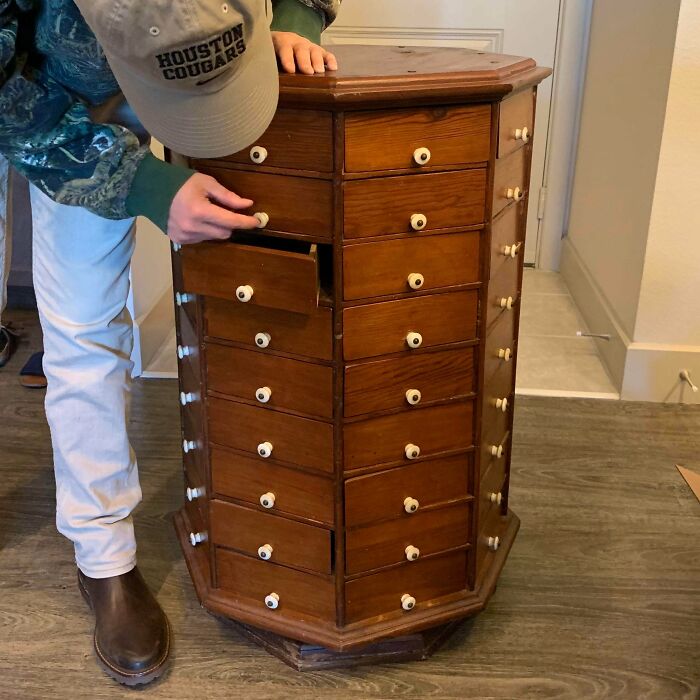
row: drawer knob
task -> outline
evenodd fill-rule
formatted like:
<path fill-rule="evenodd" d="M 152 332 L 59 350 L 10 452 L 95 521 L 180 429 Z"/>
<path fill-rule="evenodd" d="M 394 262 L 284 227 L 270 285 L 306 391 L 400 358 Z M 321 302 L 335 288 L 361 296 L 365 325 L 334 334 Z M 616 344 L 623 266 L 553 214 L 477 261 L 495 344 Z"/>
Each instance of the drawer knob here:
<path fill-rule="evenodd" d="M 184 439 L 183 442 L 183 452 L 188 453 L 195 450 L 197 446 L 195 442 L 197 441 Z"/>
<path fill-rule="evenodd" d="M 420 551 L 416 546 L 410 545 L 405 548 L 405 554 L 408 561 L 414 561 L 418 559 L 420 555 Z"/>
<path fill-rule="evenodd" d="M 499 505 L 502 503 L 502 494 L 501 492 L 495 493 L 496 492 L 489 494 L 489 500 L 493 503 Z"/>
<path fill-rule="evenodd" d="M 243 303 L 249 302 L 252 298 L 254 294 L 253 288 L 249 285 L 240 285 L 236 290 L 236 298 Z"/>
<path fill-rule="evenodd" d="M 506 362 L 510 361 L 512 357 L 512 350 L 509 348 L 500 348 L 498 352 L 498 357 Z"/>
<path fill-rule="evenodd" d="M 528 143 L 530 139 L 530 133 L 528 127 L 521 128 L 517 128 L 515 131 L 515 140 L 521 140 L 525 143 Z"/>
<path fill-rule="evenodd" d="M 186 490 L 186 495 L 187 499 L 191 502 L 198 498 L 205 496 L 205 487 L 197 487 L 193 488 L 189 487 Z"/>
<path fill-rule="evenodd" d="M 413 331 L 408 333 L 406 337 L 406 341 L 410 349 L 411 348 L 418 348 L 422 343 L 423 339 L 421 334 Z"/>
<path fill-rule="evenodd" d="M 410 497 L 405 498 L 403 503 L 404 505 L 404 510 L 409 514 L 413 514 L 418 510 L 419 506 L 419 502 L 417 499 Z"/>
<path fill-rule="evenodd" d="M 413 609 L 416 604 L 416 599 L 412 596 L 408 594 L 403 594 L 401 598 L 401 606 L 403 610 L 409 611 Z"/>
<path fill-rule="evenodd" d="M 272 391 L 269 387 L 265 386 L 266 387 L 261 387 L 256 390 L 256 399 L 261 403 L 266 403 L 270 401 Z"/>
<path fill-rule="evenodd" d="M 407 402 L 411 405 L 416 405 L 421 401 L 422 395 L 419 389 L 409 389 L 405 394 Z"/>
<path fill-rule="evenodd" d="M 502 457 L 503 453 L 503 445 L 501 444 L 499 445 L 492 445 L 491 448 L 491 455 L 499 459 Z"/>
<path fill-rule="evenodd" d="M 275 501 L 275 494 L 271 492 L 263 494 L 260 498 L 260 504 L 265 508 L 270 509 L 274 507 Z"/>
<path fill-rule="evenodd" d="M 504 397 L 505 398 L 500 398 L 496 399 L 495 404 L 496 408 L 498 409 L 499 409 L 499 407 L 504 414 L 507 410 L 508 406 L 508 399 Z"/>
<path fill-rule="evenodd" d="M 271 335 L 266 332 L 260 332 L 255 335 L 254 340 L 257 347 L 263 348 L 267 348 L 271 341 Z"/>
<path fill-rule="evenodd" d="M 193 392 L 180 392 L 180 402 L 183 407 L 194 402 L 198 399 L 198 395 Z"/>
<path fill-rule="evenodd" d="M 410 224 L 412 229 L 416 231 L 423 230 L 427 225 L 427 218 L 424 214 L 418 213 L 414 213 L 410 218 Z"/>
<path fill-rule="evenodd" d="M 271 559 L 273 552 L 273 548 L 270 544 L 266 544 L 260 547 L 257 550 L 259 558 L 266 561 Z"/>
<path fill-rule="evenodd" d="M 489 537 L 488 540 L 488 548 L 492 550 L 493 551 L 497 551 L 500 545 L 500 539 L 497 535 L 496 537 Z"/>
<path fill-rule="evenodd" d="M 430 150 L 426 147 L 422 147 L 416 149 L 413 154 L 413 158 L 415 162 L 419 165 L 426 165 L 430 160 L 432 155 Z"/>
<path fill-rule="evenodd" d="M 274 592 L 266 596 L 264 600 L 265 604 L 268 608 L 273 610 L 278 608 L 280 599 L 279 595 Z"/>
<path fill-rule="evenodd" d="M 262 229 L 268 226 L 270 219 L 269 215 L 265 212 L 257 212 L 252 215 L 258 220 L 258 228 Z"/>
<path fill-rule="evenodd" d="M 184 359 L 185 357 L 194 356 L 196 352 L 195 348 L 188 346 L 177 345 L 177 355 L 180 360 Z"/>
<path fill-rule="evenodd" d="M 250 158 L 252 162 L 258 164 L 262 164 L 266 160 L 268 156 L 268 152 L 266 148 L 256 145 L 251 148 L 250 153 Z"/>
<path fill-rule="evenodd" d="M 208 536 L 206 532 L 190 532 L 189 539 L 190 537 L 190 542 L 193 547 L 197 546 L 197 545 L 205 542 L 208 540 Z"/>
<path fill-rule="evenodd" d="M 410 288 L 416 290 L 422 288 L 424 284 L 424 276 L 419 273 L 410 273 L 407 278 Z"/>
<path fill-rule="evenodd" d="M 271 456 L 273 449 L 273 445 L 268 441 L 261 443 L 257 446 L 257 451 L 260 457 L 267 458 Z"/>
<path fill-rule="evenodd" d="M 176 253 L 180 251 L 182 247 L 182 245 L 178 243 L 172 242 L 172 251 Z"/>
<path fill-rule="evenodd" d="M 513 308 L 514 299 L 510 296 L 506 298 L 501 298 L 499 302 L 500 308 L 510 310 Z"/>
<path fill-rule="evenodd" d="M 408 459 L 417 459 L 420 455 L 420 447 L 414 444 L 410 443 L 405 446 L 405 454 Z"/>
<path fill-rule="evenodd" d="M 187 303 L 193 302 L 195 298 L 195 294 L 177 292 L 175 295 L 176 305 L 180 307 Z"/>
<path fill-rule="evenodd" d="M 503 249 L 503 254 L 505 257 L 516 258 L 521 248 L 522 243 L 516 243 L 518 244 L 506 245 Z"/>
<path fill-rule="evenodd" d="M 511 199 L 515 201 L 515 202 L 519 202 L 523 199 L 524 195 L 523 191 L 518 187 L 513 188 L 508 188 L 506 194 L 507 199 Z"/>

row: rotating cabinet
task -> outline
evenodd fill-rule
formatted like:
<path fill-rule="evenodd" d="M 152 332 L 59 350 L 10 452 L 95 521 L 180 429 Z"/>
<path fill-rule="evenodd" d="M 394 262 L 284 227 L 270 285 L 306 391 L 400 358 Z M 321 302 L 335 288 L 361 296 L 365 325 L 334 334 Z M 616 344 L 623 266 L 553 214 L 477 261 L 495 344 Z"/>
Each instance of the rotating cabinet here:
<path fill-rule="evenodd" d="M 253 202 L 260 229 L 235 233 L 229 241 L 174 247 L 173 264 L 176 303 L 184 473 L 184 503 L 175 525 L 198 596 L 206 610 L 239 623 L 242 631 L 299 669 L 385 659 L 424 657 L 451 632 L 455 622 L 482 609 L 493 591 L 520 522 L 507 506 L 520 295 L 536 85 L 550 73 L 529 59 L 455 49 L 336 46 L 341 70 L 322 76 L 282 76 L 279 110 L 268 130 L 249 149 L 220 159 L 191 161 L 191 165 Z"/>

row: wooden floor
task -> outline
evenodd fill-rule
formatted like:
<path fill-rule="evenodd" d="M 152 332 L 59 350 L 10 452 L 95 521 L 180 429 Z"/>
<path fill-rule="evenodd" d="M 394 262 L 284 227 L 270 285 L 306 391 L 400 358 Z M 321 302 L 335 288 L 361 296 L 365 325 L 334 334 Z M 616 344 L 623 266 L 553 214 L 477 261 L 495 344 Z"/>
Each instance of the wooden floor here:
<path fill-rule="evenodd" d="M 172 530 L 171 515 L 178 506 L 181 474 L 178 441 L 178 403 L 174 381 L 137 382 L 134 393 L 132 441 L 139 456 L 144 499 L 135 516 L 141 567 L 171 619 L 176 639 L 172 672 L 142 692 L 152 698 L 261 699 L 508 698 L 671 700 L 700 698 L 700 506 L 673 466 L 678 463 L 700 470 L 700 412 L 698 408 L 585 400 L 522 398 L 517 401 L 511 503 L 523 525 L 489 608 L 465 627 L 429 662 L 300 675 L 249 643 L 199 608 Z M 0 372 L 0 698 L 9 700 L 51 698 L 117 698 L 128 692 L 106 677 L 95 665 L 91 647 L 92 619 L 76 587 L 72 546 L 55 531 L 50 439 L 42 408 L 43 395 L 18 387 L 16 373 L 29 352 L 40 346 L 32 316 L 15 312 L 16 325 L 27 325 L 28 335 L 13 362 Z"/>

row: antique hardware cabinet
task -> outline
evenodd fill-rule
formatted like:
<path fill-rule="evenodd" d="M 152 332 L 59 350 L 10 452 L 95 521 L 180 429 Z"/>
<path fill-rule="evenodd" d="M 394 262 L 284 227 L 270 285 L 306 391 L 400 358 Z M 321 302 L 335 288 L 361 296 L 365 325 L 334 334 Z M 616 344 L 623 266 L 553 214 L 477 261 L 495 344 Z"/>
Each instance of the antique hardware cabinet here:
<path fill-rule="evenodd" d="M 536 85 L 550 73 L 529 59 L 455 49 L 337 46 L 341 70 L 326 76 L 282 76 L 279 111 L 268 131 L 249 149 L 222 159 L 194 161 L 193 165 L 254 202 L 262 228 L 235 234 L 229 242 L 186 246 L 173 251 L 185 483 L 184 504 L 175 526 L 200 600 L 209 611 L 243 624 L 246 632 L 297 667 L 331 664 L 338 659 L 424 656 L 451 629 L 447 624 L 479 611 L 490 597 L 520 523 L 507 504 L 520 294 Z"/>

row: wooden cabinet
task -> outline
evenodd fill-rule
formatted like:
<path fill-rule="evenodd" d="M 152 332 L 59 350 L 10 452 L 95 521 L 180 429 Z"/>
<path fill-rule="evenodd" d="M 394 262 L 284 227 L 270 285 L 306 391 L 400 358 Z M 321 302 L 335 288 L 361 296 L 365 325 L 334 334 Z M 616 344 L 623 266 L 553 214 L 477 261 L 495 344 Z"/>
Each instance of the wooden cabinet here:
<path fill-rule="evenodd" d="M 280 110 L 265 134 L 240 153 L 192 164 L 254 202 L 262 228 L 233 234 L 230 240 L 174 249 L 186 503 L 175 520 L 200 601 L 208 610 L 261 630 L 267 648 L 307 643 L 342 658 L 368 645 L 415 643 L 421 631 L 479 612 L 490 598 L 519 524 L 508 503 L 517 342 L 536 86 L 549 73 L 530 60 L 452 49 L 337 46 L 341 71 L 321 77 L 281 76 Z"/>

